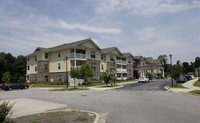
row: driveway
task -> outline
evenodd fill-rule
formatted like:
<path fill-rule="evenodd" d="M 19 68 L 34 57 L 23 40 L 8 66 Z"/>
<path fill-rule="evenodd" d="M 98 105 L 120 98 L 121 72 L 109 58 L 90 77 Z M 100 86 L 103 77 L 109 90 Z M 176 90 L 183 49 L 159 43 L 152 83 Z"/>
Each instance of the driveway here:
<path fill-rule="evenodd" d="M 107 123 L 199 123 L 200 109 L 200 97 L 186 95 L 179 93 L 169 92 L 163 89 L 162 88 L 163 84 L 171 83 L 169 80 L 165 80 L 166 82 L 162 81 L 149 83 L 143 83 L 139 85 L 137 83 L 128 85 L 120 89 L 116 89 L 104 91 L 88 91 L 78 92 L 56 93 L 45 93 L 45 91 L 40 89 L 33 89 L 16 91 L 4 92 L 0 93 L 0 99 L 5 99 L 26 98 L 38 100 L 60 104 L 68 105 L 67 109 L 73 109 L 88 110 L 96 112 L 102 115 L 107 121 Z"/>

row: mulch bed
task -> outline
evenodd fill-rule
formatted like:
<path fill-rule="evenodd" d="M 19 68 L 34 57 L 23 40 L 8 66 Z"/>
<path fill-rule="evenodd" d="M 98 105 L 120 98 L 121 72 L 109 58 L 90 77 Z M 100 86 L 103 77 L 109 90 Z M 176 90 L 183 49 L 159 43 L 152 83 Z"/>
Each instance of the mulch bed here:
<path fill-rule="evenodd" d="M 93 123 L 96 117 L 96 115 L 92 113 L 76 111 L 58 111 L 60 112 L 55 112 L 43 113 L 31 115 L 25 116 L 20 117 L 12 119 L 12 122 L 10 123 Z"/>

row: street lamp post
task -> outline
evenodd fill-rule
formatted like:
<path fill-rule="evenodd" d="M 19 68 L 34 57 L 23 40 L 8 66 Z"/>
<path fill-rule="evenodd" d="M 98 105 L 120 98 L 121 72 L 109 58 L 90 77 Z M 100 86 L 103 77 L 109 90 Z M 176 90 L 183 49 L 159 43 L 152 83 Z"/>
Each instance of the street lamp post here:
<path fill-rule="evenodd" d="M 170 59 L 171 69 L 171 83 L 173 87 L 173 82 L 172 73 L 173 75 L 172 70 L 172 54 L 169 55 Z"/>
<path fill-rule="evenodd" d="M 116 82 L 115 77 L 115 60 L 113 61 L 114 63 L 114 86 L 115 84 L 115 80 Z"/>
<path fill-rule="evenodd" d="M 68 91 L 68 76 L 67 67 L 67 63 L 68 57 L 67 56 L 65 57 L 66 63 L 66 85 Z"/>

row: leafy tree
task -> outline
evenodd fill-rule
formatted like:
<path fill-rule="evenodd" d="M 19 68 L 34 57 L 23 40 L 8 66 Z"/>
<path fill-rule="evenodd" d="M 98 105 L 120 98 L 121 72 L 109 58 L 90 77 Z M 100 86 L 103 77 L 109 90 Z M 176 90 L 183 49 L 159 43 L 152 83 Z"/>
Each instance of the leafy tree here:
<path fill-rule="evenodd" d="M 181 65 L 181 63 L 179 59 L 176 64 L 179 65 Z"/>
<path fill-rule="evenodd" d="M 80 71 L 80 79 L 84 79 L 84 82 L 87 82 L 87 79 L 93 77 L 94 76 L 94 72 L 90 65 L 89 64 L 85 64 L 81 66 Z"/>
<path fill-rule="evenodd" d="M 71 69 L 69 75 L 70 73 L 71 78 L 75 79 L 74 80 L 74 87 L 75 89 L 76 79 L 76 78 L 80 78 L 81 76 L 80 69 L 79 68 L 71 67 L 73 68 L 69 68 Z"/>
<path fill-rule="evenodd" d="M 153 78 L 153 74 L 152 74 L 148 72 L 146 75 L 151 81 Z"/>
<path fill-rule="evenodd" d="M 4 83 L 10 83 L 10 79 L 11 77 L 9 72 L 8 71 L 3 74 L 3 78 L 2 79 Z"/>
<path fill-rule="evenodd" d="M 26 81 L 25 77 L 24 76 L 20 76 L 17 82 L 20 83 L 25 83 Z"/>
<path fill-rule="evenodd" d="M 104 72 L 101 76 L 101 77 L 104 81 L 106 85 L 107 86 L 111 79 L 112 80 L 114 77 L 114 73 L 110 72 L 106 71 L 108 72 Z"/>
<path fill-rule="evenodd" d="M 181 65 L 173 65 L 171 68 L 171 74 L 172 78 L 176 79 L 175 80 L 182 74 L 183 68 Z"/>
<path fill-rule="evenodd" d="M 163 66 L 167 64 L 168 59 L 167 55 L 160 55 L 159 54 L 158 59 Z"/>

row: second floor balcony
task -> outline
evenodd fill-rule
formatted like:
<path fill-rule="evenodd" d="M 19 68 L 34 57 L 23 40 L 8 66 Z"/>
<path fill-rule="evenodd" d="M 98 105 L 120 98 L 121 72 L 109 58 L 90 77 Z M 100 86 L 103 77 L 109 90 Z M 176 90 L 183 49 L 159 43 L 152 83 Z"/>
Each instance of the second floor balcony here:
<path fill-rule="evenodd" d="M 86 60 L 86 54 L 78 53 L 70 53 L 70 59 L 81 59 Z"/>
<path fill-rule="evenodd" d="M 128 63 L 124 60 L 116 60 L 116 63 L 119 64 L 126 64 Z"/>

